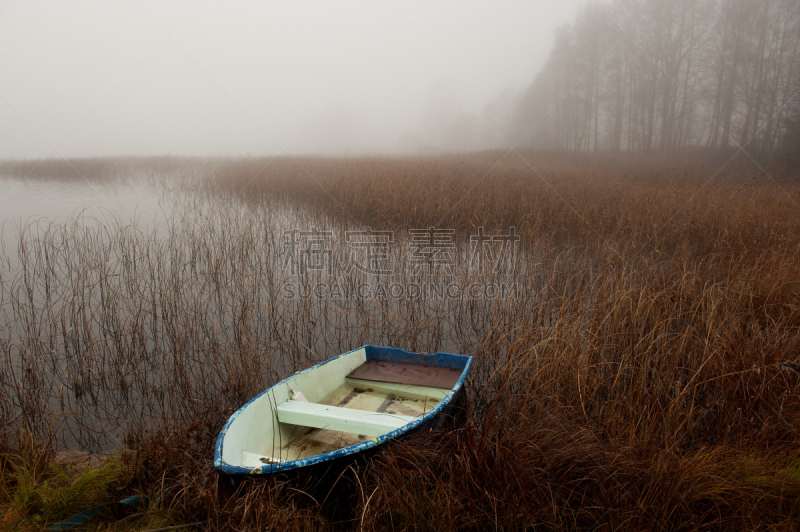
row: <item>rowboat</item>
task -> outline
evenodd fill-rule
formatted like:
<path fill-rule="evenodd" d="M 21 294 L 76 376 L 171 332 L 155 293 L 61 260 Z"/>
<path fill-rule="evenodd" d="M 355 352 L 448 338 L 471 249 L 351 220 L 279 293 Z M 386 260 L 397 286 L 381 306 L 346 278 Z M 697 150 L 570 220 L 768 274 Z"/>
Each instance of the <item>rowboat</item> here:
<path fill-rule="evenodd" d="M 365 451 L 408 434 L 437 421 L 453 402 L 463 385 L 472 363 L 472 357 L 448 353 L 420 354 L 394 348 L 366 345 L 299 372 L 260 393 L 232 415 L 221 430 L 216 442 L 214 464 L 219 471 L 233 475 L 274 473 L 322 463 Z"/>

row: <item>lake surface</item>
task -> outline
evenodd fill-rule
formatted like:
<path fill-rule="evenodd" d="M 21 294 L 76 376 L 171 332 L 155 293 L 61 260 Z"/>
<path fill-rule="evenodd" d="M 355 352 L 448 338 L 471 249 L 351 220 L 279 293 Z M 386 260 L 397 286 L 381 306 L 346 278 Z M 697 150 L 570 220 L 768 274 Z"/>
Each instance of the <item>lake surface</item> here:
<path fill-rule="evenodd" d="M 145 179 L 117 180 L 107 182 L 54 178 L 50 179 L 40 178 L 21 179 L 17 177 L 0 175 L 0 222 L 5 237 L 9 229 L 18 228 L 33 222 L 62 220 L 82 214 L 87 220 L 114 217 L 131 220 L 137 218 L 146 223 L 167 218 L 167 207 L 164 196 L 164 191 L 154 183 L 147 183 Z"/>

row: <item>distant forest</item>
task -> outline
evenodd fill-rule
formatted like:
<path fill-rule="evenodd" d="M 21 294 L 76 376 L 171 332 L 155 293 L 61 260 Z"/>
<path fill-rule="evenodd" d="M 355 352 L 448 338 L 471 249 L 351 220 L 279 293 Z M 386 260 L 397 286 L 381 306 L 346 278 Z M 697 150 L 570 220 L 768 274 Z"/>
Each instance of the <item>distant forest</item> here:
<path fill-rule="evenodd" d="M 506 91 L 485 108 L 482 121 L 487 127 L 487 140 L 500 147 L 499 138 L 518 147 L 578 151 L 656 151 L 667 153 L 688 149 L 728 150 L 741 147 L 754 157 L 797 156 L 800 151 L 800 2 L 796 0 L 614 0 L 610 3 L 593 3 L 584 7 L 573 24 L 558 29 L 551 55 L 530 86 L 520 93 Z"/>

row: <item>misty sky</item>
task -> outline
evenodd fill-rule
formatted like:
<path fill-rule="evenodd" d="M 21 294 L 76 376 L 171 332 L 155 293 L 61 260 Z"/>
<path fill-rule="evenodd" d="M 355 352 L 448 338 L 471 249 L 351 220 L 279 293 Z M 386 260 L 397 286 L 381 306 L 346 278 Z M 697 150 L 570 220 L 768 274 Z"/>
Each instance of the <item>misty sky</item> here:
<path fill-rule="evenodd" d="M 0 0 L 0 158 L 40 158 L 57 149 L 50 157 L 169 154 L 184 155 L 262 155 L 282 152 L 344 154 L 397 151 L 403 139 L 418 134 L 424 122 L 423 111 L 434 95 L 451 94 L 455 103 L 476 112 L 506 87 L 521 89 L 528 85 L 547 57 L 556 27 L 573 21 L 582 0 L 468 2 L 463 0 L 224 2 L 217 0 L 164 2 L 155 0 L 63 1 Z"/>

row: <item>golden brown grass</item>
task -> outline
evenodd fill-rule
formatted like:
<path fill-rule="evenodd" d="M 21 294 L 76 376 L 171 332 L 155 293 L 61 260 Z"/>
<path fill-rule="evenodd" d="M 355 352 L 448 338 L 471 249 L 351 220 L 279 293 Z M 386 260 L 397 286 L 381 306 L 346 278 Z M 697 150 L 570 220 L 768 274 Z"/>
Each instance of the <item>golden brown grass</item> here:
<path fill-rule="evenodd" d="M 66 434 L 54 439 L 99 446 L 105 423 L 122 417 L 129 442 L 140 450 L 134 485 L 142 491 L 158 490 L 186 523 L 204 519 L 209 529 L 281 527 L 288 529 L 621 529 L 793 529 L 798 527 L 800 486 L 800 376 L 783 362 L 800 362 L 800 184 L 787 170 L 769 169 L 775 181 L 744 163 L 695 158 L 677 161 L 524 153 L 525 158 L 491 153 L 433 158 L 340 160 L 336 159 L 193 161 L 209 178 L 184 184 L 187 195 L 171 221 L 154 231 L 141 231 L 122 220 L 96 231 L 67 225 L 23 237 L 23 274 L 1 276 L 4 298 L 2 412 L 10 435 L 23 428 L 45 438 L 54 414 L 67 409 Z M 227 414 L 283 374 L 367 342 L 425 351 L 447 348 L 474 355 L 476 363 L 461 418 L 443 429 L 394 445 L 330 478 L 280 478 L 246 482 L 235 491 L 212 470 L 213 441 Z M 517 228 L 524 260 L 508 278 L 523 288 L 515 300 L 419 301 L 280 301 L 280 286 L 291 278 L 281 267 L 283 227 L 365 227 L 395 230 L 400 258 L 406 257 L 408 228 L 455 228 L 461 250 L 479 225 L 496 232 Z M 495 273 L 471 273 L 478 282 L 497 281 Z M 412 274 L 400 271 L 392 279 L 409 281 Z M 337 278 L 356 283 L 358 273 Z"/>

